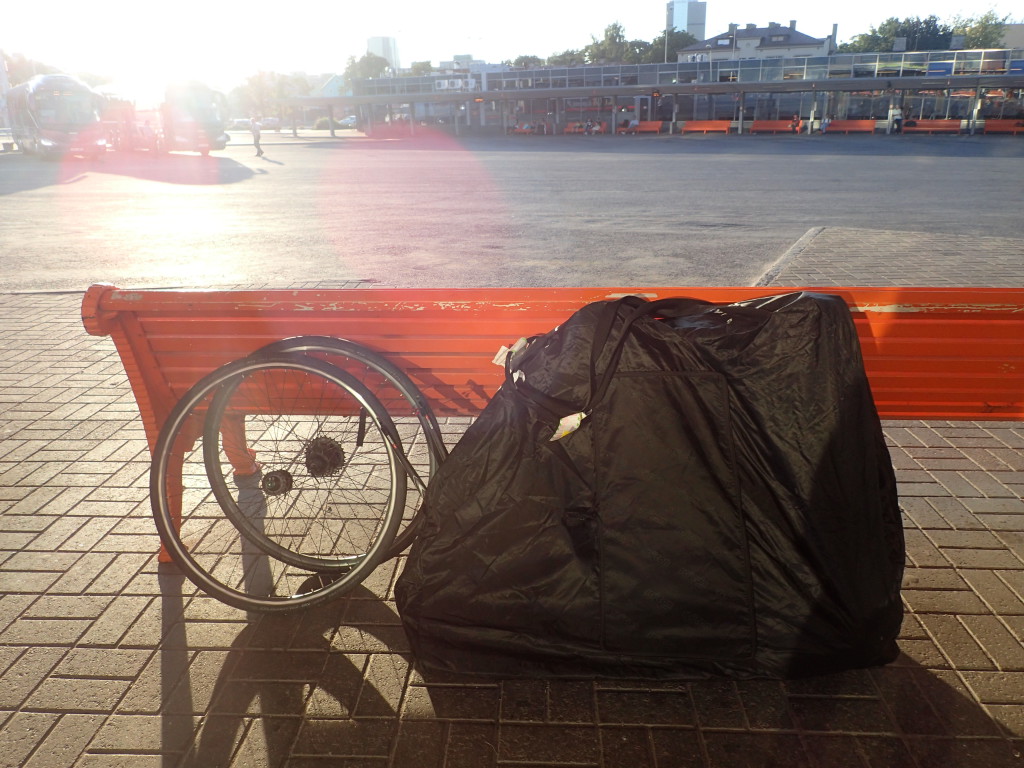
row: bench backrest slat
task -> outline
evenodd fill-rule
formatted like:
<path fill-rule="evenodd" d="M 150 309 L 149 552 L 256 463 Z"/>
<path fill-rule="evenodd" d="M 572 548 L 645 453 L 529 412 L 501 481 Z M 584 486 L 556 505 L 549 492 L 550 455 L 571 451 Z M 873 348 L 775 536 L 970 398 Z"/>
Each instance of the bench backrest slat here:
<path fill-rule="evenodd" d="M 275 340 L 298 335 L 329 335 L 354 340 L 388 355 L 414 378 L 440 415 L 476 415 L 503 380 L 503 370 L 490 362 L 498 348 L 518 338 L 547 332 L 588 302 L 634 293 L 653 297 L 688 296 L 714 302 L 729 302 L 799 290 L 795 288 L 662 288 L 364 289 L 280 291 L 126 291 L 99 284 L 89 289 L 83 301 L 83 319 L 90 334 L 112 336 L 133 386 L 151 443 L 175 401 L 203 374 Z M 970 288 L 823 288 L 805 289 L 841 295 L 851 307 L 876 403 L 883 418 L 1024 420 L 1024 289 Z"/>

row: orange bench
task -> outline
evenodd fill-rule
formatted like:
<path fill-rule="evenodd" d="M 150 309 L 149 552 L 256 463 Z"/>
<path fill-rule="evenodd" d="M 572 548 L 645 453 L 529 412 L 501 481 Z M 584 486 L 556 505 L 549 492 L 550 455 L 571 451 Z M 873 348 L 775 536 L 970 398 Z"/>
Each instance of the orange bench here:
<path fill-rule="evenodd" d="M 84 328 L 94 336 L 111 336 L 130 380 L 151 448 L 169 411 L 188 388 L 209 371 L 252 352 L 270 342 L 298 335 L 329 335 L 356 341 L 389 357 L 409 374 L 439 415 L 477 415 L 504 380 L 504 371 L 490 361 L 501 345 L 554 328 L 585 303 L 633 292 L 649 297 L 688 296 L 715 302 L 728 302 L 800 290 L 786 287 L 530 288 L 462 289 L 362 289 L 234 291 L 124 290 L 101 284 L 90 287 L 82 300 Z M 1024 420 L 1024 289 L 824 287 L 811 290 L 843 296 L 852 309 L 876 403 L 884 419 L 989 419 Z"/>
<path fill-rule="evenodd" d="M 1000 118 L 998 119 L 988 118 L 984 120 L 984 133 L 1006 133 L 1015 134 L 1024 133 L 1024 119 L 1018 118 Z"/>
<path fill-rule="evenodd" d="M 960 134 L 962 127 L 962 121 L 959 119 L 936 119 L 920 120 L 911 119 L 903 121 L 902 133 L 953 133 Z"/>
<path fill-rule="evenodd" d="M 873 133 L 876 128 L 876 121 L 872 119 L 846 119 L 842 120 L 832 120 L 827 128 L 827 133 Z"/>
<path fill-rule="evenodd" d="M 492 361 L 500 346 L 553 329 L 584 304 L 632 293 L 649 297 L 688 296 L 714 302 L 730 302 L 800 290 L 786 287 L 534 288 L 464 289 L 365 289 L 236 291 L 122 290 L 110 285 L 92 285 L 84 295 L 81 315 L 88 334 L 112 337 L 137 402 L 151 454 L 155 451 L 161 430 L 178 400 L 203 376 L 274 341 L 302 335 L 326 335 L 353 341 L 382 354 L 407 373 L 429 402 L 437 416 L 477 416 L 504 381 L 505 371 Z M 875 403 L 882 419 L 1024 420 L 1024 289 L 974 288 L 828 287 L 809 290 L 842 296 L 851 309 Z M 181 478 L 167 484 L 172 506 L 181 503 Z"/>
<path fill-rule="evenodd" d="M 791 120 L 753 120 L 749 133 L 775 133 L 782 132 L 789 133 L 793 132 Z M 803 121 L 798 124 L 797 132 L 803 129 Z"/>
<path fill-rule="evenodd" d="M 564 131 L 565 134 L 586 134 L 586 122 L 575 122 L 567 125 Z M 595 123 L 592 129 L 592 133 L 605 133 L 607 129 L 607 122 L 601 122 L 599 123 Z"/>
<path fill-rule="evenodd" d="M 620 128 L 617 133 L 621 134 L 652 133 L 661 133 L 663 125 L 663 121 L 640 121 L 636 124 Z"/>
<path fill-rule="evenodd" d="M 705 134 L 711 132 L 720 132 L 729 133 L 733 122 L 729 120 L 691 120 L 684 123 L 681 129 L 681 133 L 693 133 L 697 132 Z"/>

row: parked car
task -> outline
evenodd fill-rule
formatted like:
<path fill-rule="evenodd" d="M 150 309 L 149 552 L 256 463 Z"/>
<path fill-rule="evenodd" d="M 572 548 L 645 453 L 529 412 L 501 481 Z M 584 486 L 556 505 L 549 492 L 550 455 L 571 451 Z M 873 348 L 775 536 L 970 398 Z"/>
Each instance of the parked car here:
<path fill-rule="evenodd" d="M 353 129 L 357 127 L 357 123 L 358 121 L 356 116 L 348 116 L 338 121 L 338 125 L 340 128 Z"/>

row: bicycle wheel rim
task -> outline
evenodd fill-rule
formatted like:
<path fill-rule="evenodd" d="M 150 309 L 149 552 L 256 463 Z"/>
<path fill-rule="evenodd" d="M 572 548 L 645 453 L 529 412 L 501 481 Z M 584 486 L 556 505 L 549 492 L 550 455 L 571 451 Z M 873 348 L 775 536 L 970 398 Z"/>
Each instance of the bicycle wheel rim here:
<path fill-rule="evenodd" d="M 225 514 L 246 536 L 269 555 L 297 567 L 315 571 L 341 571 L 357 567 L 365 557 L 376 553 L 378 534 L 383 534 L 384 549 L 393 537 L 406 492 L 405 477 L 395 463 L 401 456 L 394 437 L 395 429 L 375 398 L 348 374 L 326 363 L 309 359 L 307 368 L 299 370 L 257 360 L 219 386 L 206 416 L 203 441 L 204 459 L 213 492 Z M 235 472 L 240 461 L 259 463 L 259 472 Z"/>
<path fill-rule="evenodd" d="M 287 611 L 307 607 L 335 597 L 361 581 L 380 561 L 398 524 L 396 510 L 403 504 L 404 476 L 390 446 L 385 446 L 394 483 L 391 505 L 372 544 L 348 571 L 325 576 L 269 555 L 250 531 L 239 528 L 224 512 L 212 489 L 204 454 L 204 445 L 189 431 L 199 434 L 216 391 L 228 380 L 253 366 L 250 360 L 238 360 L 205 376 L 177 403 L 163 426 L 154 451 L 150 480 L 150 495 L 158 531 L 168 552 L 190 580 L 203 591 L 224 603 L 248 611 L 264 612 Z M 283 357 L 260 362 L 264 367 L 283 366 L 289 370 L 311 372 L 318 376 L 332 376 L 330 366 L 320 362 Z M 180 515 L 171 496 L 177 481 L 185 487 L 180 493 Z"/>

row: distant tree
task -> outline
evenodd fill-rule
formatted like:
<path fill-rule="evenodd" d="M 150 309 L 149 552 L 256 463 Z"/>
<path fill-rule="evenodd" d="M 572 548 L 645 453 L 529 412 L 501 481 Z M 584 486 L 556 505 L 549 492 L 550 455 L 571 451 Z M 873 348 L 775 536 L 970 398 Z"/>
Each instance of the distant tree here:
<path fill-rule="evenodd" d="M 278 102 L 279 99 L 308 95 L 311 89 L 309 82 L 301 76 L 284 75 L 272 72 L 260 72 L 249 77 L 244 84 L 233 89 L 229 95 L 229 104 L 233 114 L 265 117 L 272 116 L 283 118 L 282 109 Z"/>
<path fill-rule="evenodd" d="M 583 49 L 584 55 L 587 63 L 596 64 L 606 63 L 610 64 L 626 62 L 628 45 L 622 25 L 616 22 L 606 27 L 603 36 L 600 40 L 592 36 L 592 42 Z"/>
<path fill-rule="evenodd" d="M 533 68 L 543 66 L 545 62 L 543 58 L 533 55 L 522 55 L 509 62 L 512 67 L 521 68 Z"/>
<path fill-rule="evenodd" d="M 248 77 L 244 83 L 232 90 L 228 97 L 231 110 L 235 115 L 262 116 L 269 115 L 273 97 L 272 73 L 259 72 L 256 74 Z"/>
<path fill-rule="evenodd" d="M 17 85 L 39 74 L 49 74 L 60 73 L 59 69 L 50 66 L 30 59 L 19 53 L 11 54 L 3 53 L 7 66 L 8 78 L 11 86 Z"/>
<path fill-rule="evenodd" d="M 910 17 L 901 20 L 893 17 L 886 20 L 876 28 L 872 27 L 869 32 L 855 36 L 852 40 L 839 46 L 837 50 L 841 52 L 876 52 L 891 51 L 896 38 L 906 38 L 906 51 L 944 50 L 949 48 L 953 31 L 952 27 L 941 23 L 937 17 L 933 15 L 923 19 L 916 17 Z"/>
<path fill-rule="evenodd" d="M 998 48 L 1003 46 L 1003 38 L 1006 26 L 1010 21 L 1010 16 L 999 17 L 994 10 L 990 10 L 980 16 L 974 17 L 955 17 L 951 24 L 954 34 L 965 34 L 965 48 L 971 49 L 986 48 Z"/>
<path fill-rule="evenodd" d="M 410 76 L 423 76 L 432 74 L 433 70 L 433 64 L 429 61 L 422 61 L 418 62 L 413 62 L 410 67 Z"/>
<path fill-rule="evenodd" d="M 381 77 L 390 66 L 387 59 L 372 53 L 368 53 L 358 60 L 353 57 L 349 58 L 344 74 L 345 79 L 350 82 L 355 79 L 368 79 Z"/>
<path fill-rule="evenodd" d="M 548 64 L 556 66 L 578 66 L 586 63 L 586 56 L 582 50 L 574 50 L 568 49 L 560 53 L 554 54 L 548 57 Z"/>
<path fill-rule="evenodd" d="M 699 41 L 692 34 L 673 28 L 668 35 L 668 43 L 666 47 L 665 33 L 661 34 L 652 41 L 645 57 L 641 63 L 658 63 L 666 61 L 675 62 L 677 58 L 676 52 Z"/>

